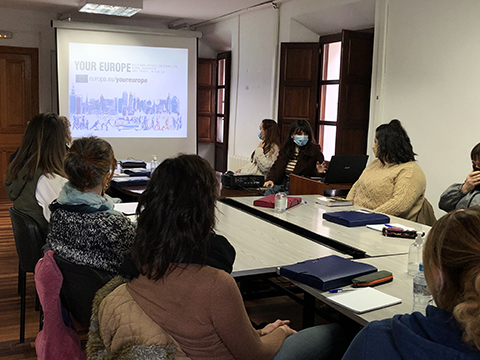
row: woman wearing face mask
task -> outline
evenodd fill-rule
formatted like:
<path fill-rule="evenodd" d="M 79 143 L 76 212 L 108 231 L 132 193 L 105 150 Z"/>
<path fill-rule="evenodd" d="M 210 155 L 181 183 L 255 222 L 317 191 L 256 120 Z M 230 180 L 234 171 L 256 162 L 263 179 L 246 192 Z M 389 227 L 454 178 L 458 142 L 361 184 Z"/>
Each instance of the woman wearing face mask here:
<path fill-rule="evenodd" d="M 468 174 L 464 183 L 458 183 L 450 185 L 442 194 L 439 203 L 439 208 L 447 212 L 456 209 L 465 209 L 474 206 L 480 206 L 480 142 L 471 151 L 472 171 Z"/>
<path fill-rule="evenodd" d="M 433 209 L 424 196 L 426 188 L 426 179 L 422 170 L 415 160 L 415 154 L 407 133 L 398 120 L 393 120 L 388 124 L 382 124 L 377 128 L 373 150 L 377 159 L 367 166 L 358 180 L 354 184 L 346 198 L 353 201 L 355 205 L 387 214 L 430 225 L 435 221 Z"/>
<path fill-rule="evenodd" d="M 252 174 L 266 176 L 278 156 L 280 145 L 280 136 L 278 124 L 274 120 L 268 119 L 263 119 L 259 127 L 258 136 L 261 141 L 258 146 L 251 155 L 251 162 L 235 172 L 237 173 Z"/>
<path fill-rule="evenodd" d="M 265 193 L 265 195 L 275 194 L 283 189 L 288 193 L 289 183 L 289 175 L 292 174 L 308 176 L 317 176 L 324 171 L 324 158 L 320 146 L 314 141 L 312 129 L 308 121 L 301 119 L 292 123 L 286 140 L 281 149 L 277 159 L 266 176 L 266 180 L 263 186 L 269 188 Z"/>

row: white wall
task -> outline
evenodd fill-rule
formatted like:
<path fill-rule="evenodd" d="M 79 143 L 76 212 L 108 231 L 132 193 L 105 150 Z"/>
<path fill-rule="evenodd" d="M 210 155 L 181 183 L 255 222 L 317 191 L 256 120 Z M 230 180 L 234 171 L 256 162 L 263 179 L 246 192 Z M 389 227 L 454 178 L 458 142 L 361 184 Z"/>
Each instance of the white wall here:
<path fill-rule="evenodd" d="M 380 92 L 380 100 L 378 104 L 381 110 L 371 122 L 371 128 L 395 118 L 401 120 L 408 132 L 418 156 L 418 160 L 427 177 L 427 197 L 436 208 L 440 194 L 449 185 L 454 182 L 463 182 L 466 176 L 472 170 L 469 154 L 472 147 L 480 141 L 480 110 L 479 106 L 480 80 L 480 73 L 477 60 L 480 56 L 480 28 L 477 23 L 480 16 L 480 8 L 477 0 L 452 1 L 448 0 L 388 0 L 384 8 L 385 14 L 379 20 L 386 19 L 385 33 L 386 43 L 378 51 L 385 52 L 385 69 L 382 75 L 383 87 Z M 437 217 L 445 213 L 437 209 Z"/>
<path fill-rule="evenodd" d="M 229 144 L 229 151 L 228 156 L 236 155 L 248 157 L 257 146 L 259 142 L 257 135 L 258 127 L 263 118 L 275 118 L 276 110 L 276 96 L 275 91 L 277 55 L 277 22 L 278 10 L 269 7 L 256 11 L 251 11 L 217 23 L 196 29 L 202 31 L 204 35 L 200 42 L 208 44 L 210 48 L 215 47 L 216 52 L 232 51 L 231 78 Z M 199 150 L 205 151 L 206 146 L 200 145 Z M 217 41 L 216 45 L 211 43 L 213 37 Z"/>

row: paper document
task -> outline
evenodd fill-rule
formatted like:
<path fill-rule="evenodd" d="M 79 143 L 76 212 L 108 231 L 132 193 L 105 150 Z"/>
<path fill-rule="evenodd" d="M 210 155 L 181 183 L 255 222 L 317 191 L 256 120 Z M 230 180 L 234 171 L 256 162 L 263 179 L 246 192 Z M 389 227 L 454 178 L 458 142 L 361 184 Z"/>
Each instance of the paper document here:
<path fill-rule="evenodd" d="M 332 302 L 360 314 L 370 311 L 390 306 L 401 303 L 401 299 L 384 293 L 371 287 L 360 288 L 353 291 L 349 291 L 331 295 L 327 299 Z"/>
<path fill-rule="evenodd" d="M 138 204 L 138 202 L 131 202 L 129 203 L 118 203 L 114 204 L 114 209 L 124 214 L 125 215 L 132 215 L 136 213 L 136 209 Z"/>

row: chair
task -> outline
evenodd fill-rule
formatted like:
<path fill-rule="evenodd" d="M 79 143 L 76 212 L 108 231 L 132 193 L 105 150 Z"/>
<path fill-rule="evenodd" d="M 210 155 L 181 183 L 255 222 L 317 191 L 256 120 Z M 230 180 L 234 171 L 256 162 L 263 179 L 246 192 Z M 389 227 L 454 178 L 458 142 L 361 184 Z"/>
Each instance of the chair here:
<path fill-rule="evenodd" d="M 102 287 L 113 278 L 112 274 L 106 271 L 86 266 L 75 264 L 55 254 L 54 258 L 63 276 L 63 282 L 61 292 L 62 303 L 70 313 L 74 320 L 83 326 L 89 327 L 90 322 L 92 304 L 96 291 Z"/>
<path fill-rule="evenodd" d="M 19 260 L 18 286 L 21 299 L 20 326 L 20 343 L 23 343 L 25 338 L 25 317 L 26 295 L 26 273 L 29 272 L 33 273 L 37 262 L 42 256 L 42 247 L 45 243 L 45 238 L 40 229 L 39 225 L 34 219 L 12 207 L 9 210 L 17 253 Z"/>

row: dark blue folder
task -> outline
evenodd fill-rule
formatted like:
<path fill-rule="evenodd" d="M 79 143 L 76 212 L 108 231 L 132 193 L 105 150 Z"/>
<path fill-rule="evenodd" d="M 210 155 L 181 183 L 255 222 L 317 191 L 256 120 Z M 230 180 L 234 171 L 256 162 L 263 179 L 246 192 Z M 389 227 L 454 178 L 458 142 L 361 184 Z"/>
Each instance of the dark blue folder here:
<path fill-rule="evenodd" d="M 355 277 L 375 272 L 379 269 L 371 265 L 353 261 L 348 259 L 345 259 L 335 255 L 309 260 L 291 265 L 280 267 L 280 275 L 305 284 L 323 291 L 351 284 L 351 280 Z"/>
<path fill-rule="evenodd" d="M 352 227 L 363 226 L 373 224 L 384 224 L 390 222 L 390 218 L 386 215 L 378 213 L 370 212 L 363 210 L 360 211 L 356 210 L 350 211 L 344 211 L 324 213 L 322 217 L 326 220 L 343 225 L 348 227 Z"/>

